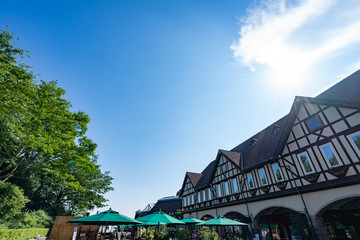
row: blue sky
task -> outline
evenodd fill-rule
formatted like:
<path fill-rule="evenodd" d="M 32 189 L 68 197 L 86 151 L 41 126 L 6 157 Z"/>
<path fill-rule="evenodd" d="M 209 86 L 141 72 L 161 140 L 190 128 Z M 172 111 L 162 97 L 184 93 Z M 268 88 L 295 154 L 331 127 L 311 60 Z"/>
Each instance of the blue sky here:
<path fill-rule="evenodd" d="M 3 1 L 0 11 L 0 28 L 9 25 L 20 39 L 17 45 L 31 51 L 31 58 L 26 62 L 34 66 L 33 70 L 46 80 L 58 80 L 60 86 L 66 90 L 66 98 L 72 102 L 73 109 L 86 112 L 92 118 L 87 135 L 98 144 L 99 163 L 104 171 L 111 171 L 115 190 L 107 195 L 109 206 L 126 215 L 133 217 L 136 210 L 140 209 L 162 197 L 174 195 L 181 187 L 186 171 L 201 172 L 216 156 L 218 149 L 229 150 L 289 112 L 295 95 L 312 97 L 356 70 L 360 68 L 360 2 L 355 0 L 277 1 L 245 1 L 239 0 L 215 1 L 24 1 Z"/>

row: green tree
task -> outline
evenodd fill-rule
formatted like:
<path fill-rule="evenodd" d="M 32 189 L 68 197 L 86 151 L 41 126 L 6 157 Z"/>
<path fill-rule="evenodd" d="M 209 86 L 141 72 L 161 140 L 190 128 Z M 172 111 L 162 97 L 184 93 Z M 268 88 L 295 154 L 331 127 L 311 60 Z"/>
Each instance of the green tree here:
<path fill-rule="evenodd" d="M 82 112 L 71 112 L 71 103 L 63 98 L 65 91 L 57 85 L 57 81 L 38 81 L 35 74 L 30 71 L 30 66 L 26 65 L 20 61 L 29 53 L 24 50 L 15 48 L 14 35 L 8 29 L 0 31 L 0 183 L 12 182 L 23 188 L 30 201 L 27 206 L 30 210 L 37 210 L 44 209 L 53 216 L 60 214 L 76 214 L 95 207 L 103 207 L 106 200 L 102 195 L 112 189 L 111 184 L 112 179 L 108 172 L 102 173 L 98 164 L 95 152 L 97 145 L 85 136 L 89 119 L 88 115 Z"/>
<path fill-rule="evenodd" d="M 29 201 L 23 194 L 23 190 L 21 189 L 17 186 L 13 184 L 9 183 L 0 183 L 0 219 L 3 219 L 11 215 L 11 214 L 20 212 L 22 208 L 24 208 L 26 203 Z"/>

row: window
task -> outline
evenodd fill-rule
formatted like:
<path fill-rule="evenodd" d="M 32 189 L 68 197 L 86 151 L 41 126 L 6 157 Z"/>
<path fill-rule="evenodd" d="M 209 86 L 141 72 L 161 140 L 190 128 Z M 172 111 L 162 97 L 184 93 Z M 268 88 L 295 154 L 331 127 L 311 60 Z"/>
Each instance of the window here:
<path fill-rule="evenodd" d="M 263 168 L 261 169 L 259 169 L 260 181 L 262 186 L 268 185 L 268 184 L 265 172 Z"/>
<path fill-rule="evenodd" d="M 225 163 L 224 165 L 221 166 L 223 174 L 225 171 L 226 173 L 227 168 Z"/>
<path fill-rule="evenodd" d="M 281 127 L 278 125 L 274 125 L 274 127 L 272 133 L 273 134 L 275 134 L 281 130 Z"/>
<path fill-rule="evenodd" d="M 233 190 L 235 194 L 236 193 L 238 192 L 238 187 L 236 178 L 232 179 Z"/>
<path fill-rule="evenodd" d="M 190 196 L 187 196 L 187 205 L 188 205 L 192 204 L 190 202 Z"/>
<path fill-rule="evenodd" d="M 228 181 L 226 181 L 225 183 L 224 181 L 225 195 L 229 195 L 230 194 Z"/>
<path fill-rule="evenodd" d="M 327 143 L 329 144 L 322 145 L 320 148 L 323 155 L 326 160 L 329 167 L 335 167 L 341 165 L 339 159 L 339 158 L 335 151 L 334 151 L 332 146 L 331 143 Z"/>
<path fill-rule="evenodd" d="M 307 127 L 310 132 L 312 132 L 319 129 L 323 126 L 323 124 L 318 115 L 317 115 L 315 116 L 314 116 L 306 120 L 305 121 Z"/>
<path fill-rule="evenodd" d="M 186 197 L 184 197 L 183 200 L 183 205 L 186 206 Z"/>
<path fill-rule="evenodd" d="M 203 201 L 206 201 L 206 191 L 204 190 L 202 191 L 203 195 Z"/>
<path fill-rule="evenodd" d="M 201 195 L 199 191 L 198 193 L 198 203 L 202 202 L 201 201 Z"/>
<path fill-rule="evenodd" d="M 279 182 L 284 180 L 281 170 L 278 164 L 276 163 L 272 165 L 275 176 L 276 181 Z"/>
<path fill-rule="evenodd" d="M 348 136 L 349 139 L 352 145 L 360 157 L 360 131 L 355 133 L 354 133 Z"/>
<path fill-rule="evenodd" d="M 311 162 L 310 161 L 308 156 L 306 152 L 304 152 L 302 153 L 297 155 L 298 158 L 300 162 L 300 164 L 305 174 L 309 174 L 314 172 L 314 169 Z"/>
<path fill-rule="evenodd" d="M 194 202 L 194 194 L 192 194 L 191 197 L 191 203 L 193 206 Z"/>
<path fill-rule="evenodd" d="M 208 192 L 208 200 L 211 200 L 212 199 L 211 190 L 209 187 Z"/>
<path fill-rule="evenodd" d="M 247 175 L 249 186 L 250 189 L 256 188 L 255 187 L 252 175 L 253 174 L 249 173 Z"/>
<path fill-rule="evenodd" d="M 187 184 L 187 189 L 190 189 L 190 183 Z"/>
<path fill-rule="evenodd" d="M 258 140 L 254 138 L 253 138 L 250 143 L 250 146 L 252 146 L 256 145 Z"/>
<path fill-rule="evenodd" d="M 221 190 L 221 186 L 219 183 L 217 186 L 217 191 L 218 189 L 217 194 L 218 192 L 218 197 L 221 197 L 222 195 Z"/>

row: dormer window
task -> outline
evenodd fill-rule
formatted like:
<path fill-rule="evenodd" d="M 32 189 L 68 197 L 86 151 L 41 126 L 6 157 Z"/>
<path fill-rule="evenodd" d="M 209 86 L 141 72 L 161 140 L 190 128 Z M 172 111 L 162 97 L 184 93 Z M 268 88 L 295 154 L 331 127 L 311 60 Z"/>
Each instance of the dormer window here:
<path fill-rule="evenodd" d="M 253 138 L 250 143 L 250 147 L 251 147 L 257 144 L 258 140 L 254 138 Z"/>
<path fill-rule="evenodd" d="M 274 127 L 272 133 L 273 134 L 275 134 L 281 130 L 281 127 L 278 125 L 274 125 Z"/>

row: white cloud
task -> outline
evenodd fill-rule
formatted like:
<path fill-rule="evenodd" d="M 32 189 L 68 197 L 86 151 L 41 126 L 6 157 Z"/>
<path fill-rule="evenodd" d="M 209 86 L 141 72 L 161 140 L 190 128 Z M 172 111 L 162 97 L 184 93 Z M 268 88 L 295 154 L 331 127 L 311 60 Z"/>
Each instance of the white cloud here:
<path fill-rule="evenodd" d="M 248 15 L 243 19 L 239 40 L 232 45 L 235 58 L 253 70 L 259 65 L 265 65 L 269 67 L 271 71 L 271 76 L 270 83 L 287 87 L 295 87 L 305 79 L 311 68 L 315 63 L 324 58 L 337 51 L 360 42 L 360 16 L 356 10 L 360 10 L 360 1 L 356 0 L 337 1 L 335 0 L 305 0 L 294 2 L 282 0 L 282 1 L 271 0 L 262 2 L 259 6 L 249 10 Z"/>

